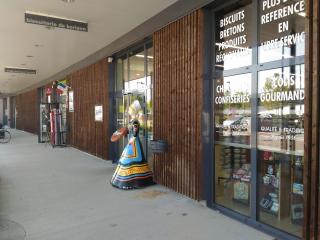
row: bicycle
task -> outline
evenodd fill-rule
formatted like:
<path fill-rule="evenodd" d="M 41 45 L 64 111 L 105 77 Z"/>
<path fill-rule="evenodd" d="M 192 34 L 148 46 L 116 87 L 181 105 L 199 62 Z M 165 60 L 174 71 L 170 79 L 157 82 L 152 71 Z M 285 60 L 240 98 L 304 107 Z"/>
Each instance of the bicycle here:
<path fill-rule="evenodd" d="M 1 130 L 0 128 L 0 144 L 2 144 L 10 142 L 11 138 L 11 133 L 7 130 L 2 128 Z"/>

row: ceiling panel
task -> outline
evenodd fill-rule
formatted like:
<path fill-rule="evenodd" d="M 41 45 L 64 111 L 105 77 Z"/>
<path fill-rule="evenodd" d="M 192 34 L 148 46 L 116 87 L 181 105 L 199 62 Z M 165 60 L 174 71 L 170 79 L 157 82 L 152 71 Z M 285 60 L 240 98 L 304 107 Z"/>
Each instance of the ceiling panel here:
<path fill-rule="evenodd" d="M 1 34 L 0 43 L 0 93 L 6 93 L 8 94 L 20 91 L 57 73 L 76 63 L 104 47 L 177 1 L 175 0 L 89 0 L 76 0 L 72 3 L 66 3 L 61 0 L 11 0 L 9 1 L 2 1 L 0 11 L 0 30 Z M 24 15 L 25 11 L 37 12 L 72 19 L 88 22 L 88 32 L 73 31 L 59 28 L 49 29 L 44 26 L 32 24 L 28 24 L 24 22 Z M 4 73 L 5 66 L 13 67 L 30 68 L 37 70 L 37 75 Z"/>

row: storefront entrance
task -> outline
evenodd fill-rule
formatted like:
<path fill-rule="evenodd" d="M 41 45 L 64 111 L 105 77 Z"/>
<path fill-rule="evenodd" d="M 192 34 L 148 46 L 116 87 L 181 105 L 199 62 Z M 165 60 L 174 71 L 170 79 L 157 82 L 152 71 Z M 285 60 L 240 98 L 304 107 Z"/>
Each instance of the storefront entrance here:
<path fill-rule="evenodd" d="M 145 158 L 148 160 L 150 167 L 152 167 L 152 155 L 148 147 L 150 138 L 152 140 L 153 124 L 153 115 L 152 92 L 153 70 L 153 51 L 151 43 L 149 42 L 130 50 L 126 51 L 117 57 L 116 68 L 116 92 L 115 96 L 116 110 L 116 129 L 123 127 L 128 127 L 131 121 L 135 119 L 140 122 L 140 130 L 139 134 Z M 124 138 L 116 143 L 116 161 L 120 157 L 124 147 L 127 143 L 128 139 Z"/>
<path fill-rule="evenodd" d="M 139 136 L 145 156 L 146 156 L 147 152 L 147 142 L 146 119 L 146 110 L 145 105 L 146 107 L 144 92 L 129 92 L 123 94 L 122 100 L 122 104 L 117 106 L 119 107 L 118 111 L 120 114 L 118 120 L 118 129 L 122 126 L 129 126 L 133 120 L 138 120 L 140 124 Z M 118 142 L 117 153 L 118 158 L 120 157 L 124 147 L 127 144 L 128 138 L 123 138 Z"/>

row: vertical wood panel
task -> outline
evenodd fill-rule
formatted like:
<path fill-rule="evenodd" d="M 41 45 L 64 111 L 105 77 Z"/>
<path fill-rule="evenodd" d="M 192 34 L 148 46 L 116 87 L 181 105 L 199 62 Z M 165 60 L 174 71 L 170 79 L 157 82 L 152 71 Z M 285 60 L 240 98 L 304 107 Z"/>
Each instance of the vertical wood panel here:
<path fill-rule="evenodd" d="M 10 117 L 9 115 L 10 121 L 11 119 L 10 126 L 11 128 L 15 128 L 15 112 L 16 102 L 15 97 L 10 97 Z"/>
<path fill-rule="evenodd" d="M 109 139 L 110 135 L 108 127 L 109 123 L 108 108 L 109 110 L 108 95 L 109 90 L 108 87 L 108 63 L 104 60 L 97 63 L 75 72 L 67 77 L 68 83 L 71 88 L 74 92 L 74 113 L 68 113 L 68 120 L 70 128 L 69 141 L 71 145 L 81 150 L 105 159 L 107 159 L 108 155 Z M 103 122 L 95 122 L 94 115 L 94 105 L 102 105 L 103 109 Z"/>
<path fill-rule="evenodd" d="M 319 89 L 320 79 L 319 75 L 320 71 L 320 8 L 318 0 L 306 0 L 306 36 L 305 81 L 305 134 L 304 139 L 305 143 L 304 188 L 304 224 L 303 239 L 320 239 L 319 222 L 320 222 L 319 193 L 319 139 L 320 129 L 319 125 L 320 101 L 320 93 Z"/>
<path fill-rule="evenodd" d="M 312 57 L 313 58 L 312 67 L 313 71 L 312 72 L 313 85 L 312 90 L 313 91 L 312 96 L 313 96 L 312 103 L 312 130 L 313 134 L 312 139 L 312 147 L 313 145 L 312 154 L 312 182 L 311 187 L 312 185 L 311 193 L 314 193 L 311 204 L 311 209 L 317 209 L 311 221 L 314 219 L 314 226 L 312 230 L 315 234 L 315 239 L 320 239 L 320 234 L 319 223 L 320 217 L 319 213 L 320 209 L 319 200 L 319 164 L 319 139 L 320 129 L 319 124 L 320 104 L 320 100 L 319 96 L 320 92 L 320 36 L 320 6 L 319 1 L 313 1 L 313 25 L 312 23 L 313 31 L 312 44 L 314 49 Z"/>
<path fill-rule="evenodd" d="M 311 204 L 311 209 L 318 209 L 319 205 L 318 203 L 319 199 L 318 197 L 319 191 L 319 95 L 318 97 L 319 91 L 319 55 L 317 54 L 317 50 L 319 46 L 319 33 L 317 29 L 319 25 L 318 20 L 318 1 L 314 1 L 313 12 L 313 21 L 312 28 L 313 26 L 312 42 L 314 43 L 313 47 L 312 60 L 312 96 L 312 115 L 311 113 L 312 121 L 312 148 L 311 153 L 313 158 L 311 164 L 312 173 L 311 178 L 311 191 L 312 195 Z M 311 239 L 318 239 L 317 235 L 318 227 L 318 211 L 312 211 L 311 217 L 310 221 L 313 223 L 311 231 L 316 233 L 311 235 Z"/>
<path fill-rule="evenodd" d="M 202 74 L 200 62 L 202 57 L 200 50 L 202 46 L 202 35 L 201 28 L 202 11 L 199 10 L 169 25 L 155 33 L 153 37 L 154 41 L 155 62 L 154 103 L 154 135 L 155 139 L 164 139 L 168 141 L 169 147 L 168 153 L 160 154 L 156 154 L 154 161 L 155 181 L 169 187 L 176 191 L 195 199 L 201 199 L 201 161 L 202 157 L 200 136 L 201 130 L 202 96 Z"/>
<path fill-rule="evenodd" d="M 30 91 L 20 94 L 15 97 L 16 101 L 17 118 L 16 119 L 16 128 L 20 130 L 26 131 L 31 133 L 36 134 L 38 133 L 39 119 L 39 111 L 38 107 L 39 107 L 38 97 L 38 93 L 37 89 L 35 89 Z"/>
<path fill-rule="evenodd" d="M 203 48 L 204 41 L 203 37 L 204 33 L 204 27 L 202 23 L 204 22 L 204 15 L 199 12 L 198 11 L 197 26 L 197 38 L 197 42 L 194 44 L 200 44 L 200 47 L 197 48 L 197 58 L 199 66 L 200 67 L 196 67 L 197 71 L 197 73 L 196 78 L 197 76 L 196 82 L 203 82 L 202 76 L 203 78 L 202 66 L 204 66 L 204 62 L 203 61 L 204 57 Z M 201 158 L 196 158 L 199 160 L 195 163 L 196 167 L 196 173 L 200 173 L 201 176 L 203 172 L 203 163 L 202 159 L 203 147 L 201 143 L 198 150 L 201 154 Z M 201 177 L 197 177 L 196 180 L 196 187 L 200 193 L 203 193 L 203 185 L 201 180 L 204 179 Z M 196 114 L 196 129 L 200 129 L 202 128 L 201 124 L 202 120 L 202 114 L 198 114 L 197 116 Z M 204 90 L 203 88 L 203 84 L 195 84 L 197 85 L 197 89 L 196 96 L 200 96 L 203 95 Z M 197 131 L 197 135 L 196 142 L 197 143 L 201 142 L 202 131 Z M 202 108 L 202 101 L 203 97 L 201 98 L 196 98 L 196 106 L 201 105 Z"/>

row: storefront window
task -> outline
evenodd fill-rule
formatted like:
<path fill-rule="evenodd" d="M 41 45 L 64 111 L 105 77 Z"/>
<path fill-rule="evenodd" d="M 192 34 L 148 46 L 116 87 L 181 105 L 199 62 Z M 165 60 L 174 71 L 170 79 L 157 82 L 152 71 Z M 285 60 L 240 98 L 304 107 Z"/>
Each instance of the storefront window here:
<path fill-rule="evenodd" d="M 258 85 L 258 130 L 257 134 L 259 171 L 259 202 L 260 220 L 268 224 L 282 229 L 295 235 L 301 236 L 301 226 L 303 219 L 303 184 L 304 124 L 303 120 L 304 114 L 304 65 L 296 65 L 259 72 Z"/>
<path fill-rule="evenodd" d="M 131 90 L 133 89 L 137 91 L 142 91 L 142 93 L 145 89 L 146 80 L 145 79 L 145 54 L 143 48 L 139 50 L 132 52 L 129 57 L 129 81 L 124 83 L 125 85 L 125 89 L 129 89 Z"/>
<path fill-rule="evenodd" d="M 118 58 L 120 59 L 117 59 L 117 64 L 116 62 L 117 67 L 116 72 L 116 85 L 115 90 L 117 91 L 121 91 L 123 88 L 123 81 L 124 77 L 123 75 L 124 71 L 123 66 L 124 68 L 124 60 L 122 58 Z"/>
<path fill-rule="evenodd" d="M 147 129 L 147 133 L 148 145 L 150 145 L 150 140 L 154 139 L 153 138 L 153 101 L 152 103 L 153 95 L 153 66 L 154 62 L 153 58 L 154 58 L 153 52 L 153 48 L 150 46 L 151 47 L 147 49 L 147 82 L 146 99 Z M 152 163 L 153 165 L 152 161 L 153 155 L 151 151 L 148 151 L 147 154 L 148 161 L 150 165 L 151 168 L 153 168 Z M 146 148 L 150 150 L 150 147 Z"/>
<path fill-rule="evenodd" d="M 216 81 L 215 90 L 215 106 L 214 110 L 215 114 L 215 141 L 226 143 L 250 144 L 251 128 L 251 105 L 250 101 L 251 97 L 251 74 L 242 74 L 221 78 Z"/>
<path fill-rule="evenodd" d="M 215 184 L 216 194 L 216 203 L 245 215 L 249 216 L 250 212 L 250 192 L 251 172 L 251 168 L 250 149 L 240 147 L 217 144 L 215 146 L 215 158 L 216 166 L 215 164 L 216 174 Z"/>
<path fill-rule="evenodd" d="M 215 91 L 215 106 L 214 110 L 215 114 L 215 158 L 216 180 L 216 202 L 226 207 L 234 210 L 249 216 L 249 207 L 250 203 L 249 199 L 250 193 L 251 169 L 250 152 L 251 120 L 251 105 L 250 101 L 251 95 L 251 74 L 242 74 L 223 78 L 216 80 Z"/>
<path fill-rule="evenodd" d="M 304 149 L 304 128 L 303 124 L 304 110 L 304 65 L 297 65 L 288 67 L 269 70 L 259 72 L 258 89 L 258 130 L 257 141 L 259 149 L 266 149 L 286 154 L 303 155 Z"/>
<path fill-rule="evenodd" d="M 215 161 L 215 201 L 220 205 L 248 216 L 250 215 L 251 156 L 250 146 L 251 126 L 251 84 L 252 80 L 251 73 L 239 74 L 229 76 L 225 76 L 225 70 L 235 69 L 252 64 L 252 18 L 251 12 L 252 10 L 251 1 L 240 1 L 239 5 L 231 7 L 217 13 L 216 29 L 215 56 L 215 70 L 220 73 L 221 77 L 215 79 L 214 90 L 214 117 Z"/>
<path fill-rule="evenodd" d="M 236 10 L 225 9 L 217 14 L 216 29 L 217 29 L 216 33 L 215 52 L 216 50 L 215 62 L 215 66 L 225 70 L 248 66 L 252 64 L 252 16 L 252 7 L 249 3 L 252 1 L 243 0 L 238 4 L 247 6 L 241 8 L 237 8 Z"/>
<path fill-rule="evenodd" d="M 304 23 L 305 19 L 305 0 L 288 0 L 284 1 L 280 0 L 268 1 L 261 1 L 259 12 L 260 31 L 259 38 L 259 62 L 261 63 L 278 60 L 304 55 L 305 35 L 304 29 L 305 29 Z"/>
<path fill-rule="evenodd" d="M 118 129 L 125 126 L 124 120 L 125 122 L 124 113 L 124 105 L 126 105 L 126 102 L 124 102 L 128 99 L 119 98 L 114 99 L 116 100 L 116 128 Z M 117 144 L 117 156 L 120 156 L 124 147 L 126 144 L 127 143 L 125 138 L 124 137 L 123 141 L 118 141 Z"/>
<path fill-rule="evenodd" d="M 213 89 L 214 143 L 214 202 L 219 209 L 227 208 L 246 216 L 259 224 L 263 223 L 295 236 L 302 236 L 303 210 L 303 196 L 304 192 L 303 179 L 304 155 L 304 92 L 305 4 L 305 0 L 254 0 L 250 1 L 242 0 L 215 12 L 214 56 Z"/>

